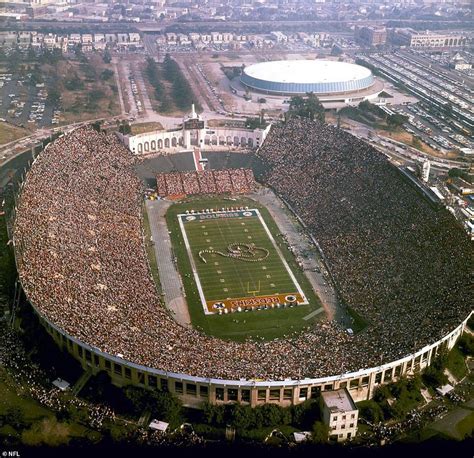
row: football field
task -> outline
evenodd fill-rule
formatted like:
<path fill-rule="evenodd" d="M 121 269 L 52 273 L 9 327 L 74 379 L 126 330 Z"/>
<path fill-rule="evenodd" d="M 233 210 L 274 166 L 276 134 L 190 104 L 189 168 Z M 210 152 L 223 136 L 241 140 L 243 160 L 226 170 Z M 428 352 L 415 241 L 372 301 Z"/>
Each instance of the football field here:
<path fill-rule="evenodd" d="M 241 210 L 184 214 L 177 215 L 203 308 L 205 314 L 226 313 L 234 310 L 250 308 L 271 308 L 278 307 L 282 304 L 308 304 L 307 300 L 298 282 L 276 244 L 258 209 Z"/>

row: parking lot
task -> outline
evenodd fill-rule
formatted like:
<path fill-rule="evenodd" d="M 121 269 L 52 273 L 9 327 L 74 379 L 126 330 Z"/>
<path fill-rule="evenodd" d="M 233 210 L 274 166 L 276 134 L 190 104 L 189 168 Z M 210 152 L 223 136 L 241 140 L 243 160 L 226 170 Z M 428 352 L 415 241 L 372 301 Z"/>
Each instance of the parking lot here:
<path fill-rule="evenodd" d="M 59 124 L 61 111 L 54 109 L 47 99 L 48 95 L 44 83 L 35 85 L 29 84 L 30 75 L 21 76 L 17 74 L 5 73 L 0 73 L 0 117 L 3 122 L 8 122 L 17 126 L 24 127 L 47 127 L 55 124 Z"/>
<path fill-rule="evenodd" d="M 408 116 L 409 120 L 405 126 L 406 130 L 424 141 L 433 148 L 444 153 L 454 150 L 474 147 L 471 137 L 474 127 L 474 90 L 470 85 L 462 82 L 448 70 L 443 70 L 443 74 L 418 58 L 414 52 L 410 53 L 401 51 L 388 54 L 373 54 L 359 57 L 364 61 L 377 68 L 385 78 L 397 84 L 401 84 L 421 101 L 417 104 L 393 109 Z"/>

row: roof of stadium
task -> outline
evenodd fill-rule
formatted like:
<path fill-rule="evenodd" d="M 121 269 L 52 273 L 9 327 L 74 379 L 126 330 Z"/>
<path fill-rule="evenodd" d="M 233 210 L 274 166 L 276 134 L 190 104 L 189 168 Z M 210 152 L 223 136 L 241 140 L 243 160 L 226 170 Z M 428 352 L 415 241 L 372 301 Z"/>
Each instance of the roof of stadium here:
<path fill-rule="evenodd" d="M 371 71 L 368 69 L 359 65 L 343 62 L 320 60 L 282 60 L 259 63 L 245 67 L 244 72 L 248 75 L 262 80 L 286 83 L 311 83 L 334 82 L 344 82 L 364 78 L 371 75 Z"/>
<path fill-rule="evenodd" d="M 287 60 L 285 61 L 273 61 L 254 64 L 244 68 L 241 81 L 245 84 L 256 89 L 267 90 L 273 92 L 299 92 L 334 93 L 365 89 L 374 83 L 372 72 L 368 69 L 359 65 L 344 62 L 320 60 Z"/>

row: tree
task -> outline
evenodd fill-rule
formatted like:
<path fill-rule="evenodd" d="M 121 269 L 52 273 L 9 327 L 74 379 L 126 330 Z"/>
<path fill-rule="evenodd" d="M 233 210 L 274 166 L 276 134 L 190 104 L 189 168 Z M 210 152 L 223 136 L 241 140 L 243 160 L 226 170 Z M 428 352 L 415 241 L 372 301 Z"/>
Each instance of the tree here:
<path fill-rule="evenodd" d="M 106 81 L 113 77 L 114 73 L 112 70 L 106 69 L 101 73 L 100 78 L 104 81 Z"/>
<path fill-rule="evenodd" d="M 423 380 L 425 384 L 434 388 L 445 385 L 448 381 L 448 377 L 444 373 L 443 371 L 436 368 L 432 366 L 428 366 L 425 370 L 422 376 Z"/>
<path fill-rule="evenodd" d="M 231 416 L 232 419 L 231 422 L 234 427 L 239 430 L 248 430 L 253 425 L 254 421 L 254 416 L 251 407 L 238 404 L 234 406 Z"/>
<path fill-rule="evenodd" d="M 131 133 L 131 126 L 125 121 L 120 125 L 119 130 L 119 132 L 125 135 L 127 135 Z"/>
<path fill-rule="evenodd" d="M 83 57 L 82 46 L 82 44 L 80 43 L 78 43 L 74 45 L 74 52 L 76 57 L 79 58 Z"/>
<path fill-rule="evenodd" d="M 109 64 L 111 62 L 112 58 L 109 50 L 107 48 L 104 52 L 103 57 L 103 62 Z"/>
<path fill-rule="evenodd" d="M 307 118 L 311 120 L 315 120 L 316 119 L 322 122 L 326 121 L 325 120 L 325 113 L 324 108 L 318 98 L 313 92 L 307 93 L 305 99 L 301 96 L 295 96 L 291 97 L 290 102 L 288 113 L 289 117 L 296 116 Z"/>
<path fill-rule="evenodd" d="M 389 115 L 387 118 L 387 124 L 395 128 L 401 127 L 404 123 L 406 123 L 408 119 L 407 116 L 406 116 L 399 114 L 392 114 L 394 115 Z"/>
<path fill-rule="evenodd" d="M 381 408 L 375 401 L 371 400 L 363 401 L 358 403 L 359 415 L 366 420 L 374 424 L 378 423 L 384 420 L 384 416 L 383 412 Z"/>
<path fill-rule="evenodd" d="M 468 356 L 472 356 L 474 353 L 474 338 L 472 335 L 468 334 L 464 334 L 461 338 L 458 343 L 459 348 L 464 355 Z"/>
<path fill-rule="evenodd" d="M 316 421 L 313 426 L 312 433 L 312 442 L 316 444 L 323 444 L 328 442 L 329 434 L 329 429 L 327 425 L 320 421 Z"/>
<path fill-rule="evenodd" d="M 412 140 L 412 144 L 414 148 L 421 150 L 422 149 L 422 145 L 421 141 L 417 138 L 413 136 Z"/>
<path fill-rule="evenodd" d="M 57 87 L 53 87 L 48 90 L 48 92 L 47 101 L 54 107 L 58 106 L 59 103 L 61 98 L 61 94 Z"/>
<path fill-rule="evenodd" d="M 90 125 L 93 127 L 94 131 L 95 130 L 100 133 L 101 131 L 101 126 L 102 122 L 100 121 L 96 121 Z"/>

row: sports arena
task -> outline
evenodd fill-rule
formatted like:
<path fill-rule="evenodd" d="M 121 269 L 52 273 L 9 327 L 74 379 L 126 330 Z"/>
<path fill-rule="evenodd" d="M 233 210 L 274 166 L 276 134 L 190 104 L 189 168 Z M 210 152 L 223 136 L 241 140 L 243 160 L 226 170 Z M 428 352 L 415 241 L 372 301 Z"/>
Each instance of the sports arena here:
<path fill-rule="evenodd" d="M 205 401 L 216 403 L 242 402 L 253 406 L 264 403 L 297 404 L 323 391 L 347 388 L 356 401 L 371 398 L 377 386 L 423 370 L 445 348 L 452 348 L 473 311 L 469 285 L 473 255 L 472 245 L 450 213 L 426 200 L 386 159 L 366 143 L 330 125 L 304 120 L 294 120 L 273 126 L 259 150 L 246 156 L 259 182 L 272 188 L 295 212 L 322 253 L 343 304 L 367 322 L 363 330 L 352 335 L 337 320 L 310 322 L 302 331 L 266 341 L 251 338 L 241 342 L 218 339 L 194 327 L 178 325 L 157 290 L 146 253 L 144 231 L 143 181 L 138 177 L 136 159 L 114 134 L 99 133 L 91 128 L 79 128 L 48 145 L 31 166 L 18 199 L 13 238 L 20 281 L 27 298 L 56 343 L 94 373 L 105 370 L 117 385 L 132 384 L 174 392 L 186 405 L 198 407 Z M 196 180 L 189 175 L 179 175 L 179 191 L 196 187 Z M 244 244 L 230 246 L 231 255 L 246 256 L 256 249 L 249 242 L 243 255 Z M 219 178 L 212 182 L 229 195 L 236 185 Z M 270 246 L 256 253 L 257 258 L 265 258 Z M 174 155 L 164 155 L 163 163 L 170 163 Z M 174 174 L 177 161 L 168 166 Z"/>
<path fill-rule="evenodd" d="M 301 95 L 312 92 L 320 96 L 330 97 L 335 95 L 356 93 L 369 89 L 374 83 L 374 77 L 369 69 L 355 64 L 335 61 L 317 60 L 288 60 L 284 61 L 273 61 L 254 64 L 244 68 L 240 82 L 250 89 L 259 92 L 278 95 Z"/>

